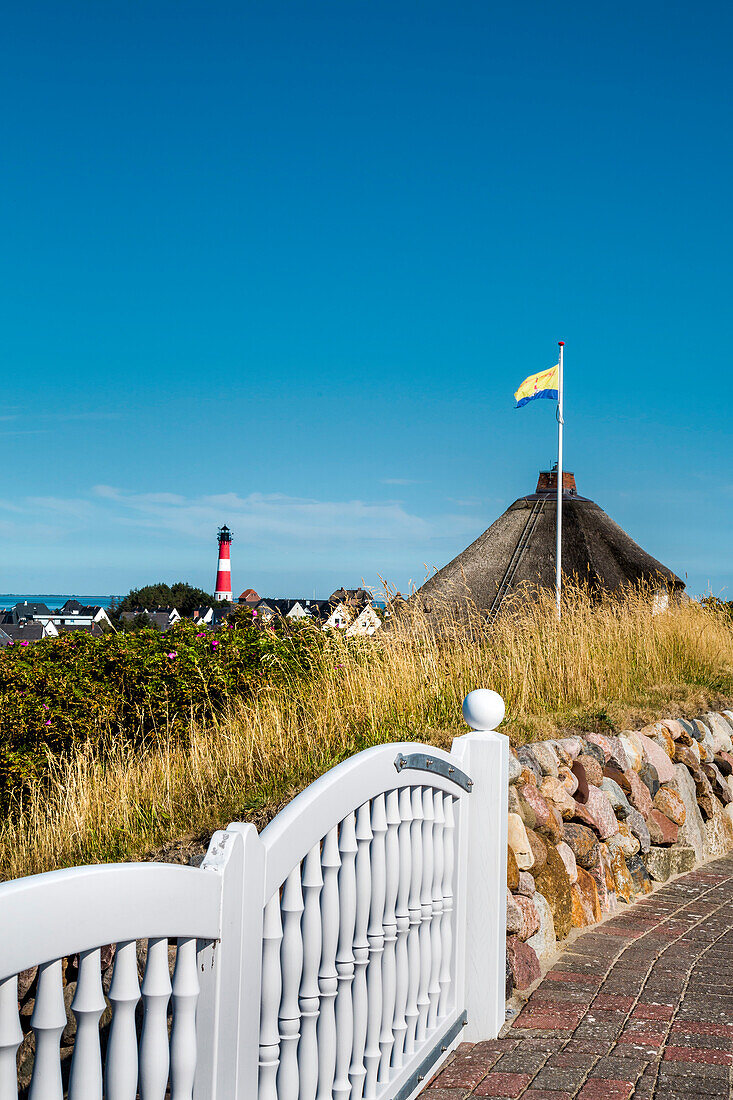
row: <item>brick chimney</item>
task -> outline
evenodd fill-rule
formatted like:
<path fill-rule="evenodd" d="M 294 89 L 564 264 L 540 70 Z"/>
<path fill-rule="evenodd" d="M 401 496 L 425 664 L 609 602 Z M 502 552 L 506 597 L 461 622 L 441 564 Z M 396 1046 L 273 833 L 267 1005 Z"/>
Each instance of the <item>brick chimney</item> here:
<path fill-rule="evenodd" d="M 547 471 L 540 471 L 536 491 L 536 493 L 557 493 L 557 468 Z M 577 490 L 574 473 L 566 471 L 563 471 L 562 479 L 563 483 L 563 494 L 574 496 L 577 495 Z"/>

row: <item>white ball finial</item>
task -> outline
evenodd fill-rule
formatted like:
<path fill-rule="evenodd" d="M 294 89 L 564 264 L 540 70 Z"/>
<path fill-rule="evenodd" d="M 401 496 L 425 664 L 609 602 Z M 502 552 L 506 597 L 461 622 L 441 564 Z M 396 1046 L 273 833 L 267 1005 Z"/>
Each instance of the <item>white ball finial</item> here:
<path fill-rule="evenodd" d="M 495 691 L 488 689 L 477 689 L 470 692 L 466 697 L 462 705 L 463 718 L 468 725 L 475 730 L 489 732 L 495 730 L 503 720 L 505 715 L 505 706 L 503 698 Z"/>

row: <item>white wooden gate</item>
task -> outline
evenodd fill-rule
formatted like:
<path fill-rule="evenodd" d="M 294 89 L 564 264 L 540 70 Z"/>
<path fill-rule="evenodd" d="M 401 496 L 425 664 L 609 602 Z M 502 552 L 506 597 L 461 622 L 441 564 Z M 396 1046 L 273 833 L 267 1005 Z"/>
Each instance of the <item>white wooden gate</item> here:
<path fill-rule="evenodd" d="M 0 885 L 0 1098 L 16 1098 L 16 1050 L 35 1045 L 29 1100 L 166 1100 L 409 1100 L 462 1036 L 493 1038 L 503 1022 L 507 740 L 492 731 L 457 737 L 450 753 L 413 743 L 373 747 L 338 765 L 296 797 L 259 836 L 251 825 L 234 824 L 215 834 L 200 870 L 149 863 L 68 869 Z M 469 724 L 492 728 L 503 718 L 503 704 L 494 693 L 474 691 L 463 706 Z M 19 1017 L 18 975 L 36 965 L 31 1038 L 25 1037 Z M 76 981 L 71 1007 L 77 1028 L 67 1069 L 60 1054 L 62 1035 L 68 1036 L 69 972 Z M 103 975 L 99 949 L 115 944 L 114 965 Z"/>

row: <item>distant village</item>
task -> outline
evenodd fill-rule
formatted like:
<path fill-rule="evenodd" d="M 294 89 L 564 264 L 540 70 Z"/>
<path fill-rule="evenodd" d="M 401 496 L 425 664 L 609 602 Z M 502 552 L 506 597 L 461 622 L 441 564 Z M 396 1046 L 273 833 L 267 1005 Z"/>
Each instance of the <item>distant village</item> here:
<path fill-rule="evenodd" d="M 195 609 L 189 616 L 183 616 L 176 607 L 153 607 L 121 612 L 118 620 L 123 623 L 154 627 L 164 632 L 184 617 L 190 618 L 201 630 L 216 631 L 224 627 L 235 606 L 248 608 L 263 626 L 276 617 L 299 620 L 311 620 L 324 630 L 343 630 L 347 637 L 373 635 L 383 624 L 383 619 L 390 616 L 390 609 L 384 610 L 376 606 L 369 592 L 363 588 L 351 589 L 340 588 L 327 599 L 262 598 L 252 589 L 245 590 L 236 601 L 218 600 L 213 604 Z M 60 609 L 52 610 L 43 602 L 24 601 L 0 612 L 0 646 L 34 643 L 44 638 L 58 637 L 73 630 L 97 636 L 116 630 L 114 610 L 97 605 L 85 605 L 71 598 Z"/>

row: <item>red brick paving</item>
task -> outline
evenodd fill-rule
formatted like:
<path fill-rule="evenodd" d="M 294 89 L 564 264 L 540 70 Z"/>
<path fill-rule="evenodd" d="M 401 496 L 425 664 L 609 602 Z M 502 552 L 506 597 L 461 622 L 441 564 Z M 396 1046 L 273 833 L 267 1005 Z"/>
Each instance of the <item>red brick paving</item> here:
<path fill-rule="evenodd" d="M 421 1095 L 421 1100 L 468 1100 L 472 1097 L 491 1097 L 506 1100 L 671 1100 L 733 1098 L 733 879 L 732 854 L 702 869 L 679 877 L 602 925 L 577 938 L 540 982 L 516 1018 L 505 1026 L 499 1039 L 475 1044 L 463 1043 Z"/>

